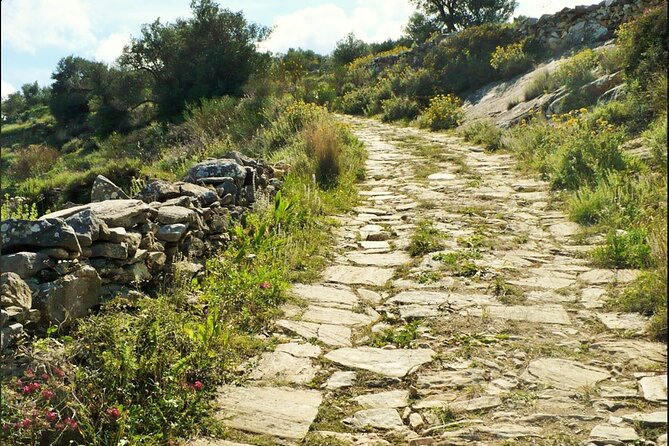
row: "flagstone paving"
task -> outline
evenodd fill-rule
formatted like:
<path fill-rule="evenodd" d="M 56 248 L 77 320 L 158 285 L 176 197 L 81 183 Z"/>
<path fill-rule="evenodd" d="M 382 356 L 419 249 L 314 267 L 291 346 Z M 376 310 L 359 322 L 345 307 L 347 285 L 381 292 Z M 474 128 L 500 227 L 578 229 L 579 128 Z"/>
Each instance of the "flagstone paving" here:
<path fill-rule="evenodd" d="M 645 318 L 635 314 L 615 313 L 605 307 L 609 294 L 635 278 L 639 271 L 598 269 L 590 265 L 585 254 L 595 246 L 577 235 L 581 229 L 551 204 L 548 186 L 535 178 L 521 177 L 510 154 L 488 153 L 451 135 L 401 128 L 366 119 L 342 117 L 368 149 L 367 178 L 361 186 L 361 201 L 350 215 L 337 216 L 339 245 L 319 284 L 295 284 L 292 291 L 296 301 L 286 306 L 273 334 L 279 345 L 250 362 L 239 384 L 219 388 L 217 417 L 230 429 L 227 440 L 195 440 L 191 446 L 215 446 L 232 444 L 385 446 L 390 445 L 616 445 L 645 440 L 647 444 L 666 444 L 667 388 L 665 346 L 645 339 Z M 445 235 L 442 254 L 477 251 L 473 269 L 466 275 L 446 266 L 435 253 L 411 257 L 406 249 L 419 222 L 428 219 Z"/>

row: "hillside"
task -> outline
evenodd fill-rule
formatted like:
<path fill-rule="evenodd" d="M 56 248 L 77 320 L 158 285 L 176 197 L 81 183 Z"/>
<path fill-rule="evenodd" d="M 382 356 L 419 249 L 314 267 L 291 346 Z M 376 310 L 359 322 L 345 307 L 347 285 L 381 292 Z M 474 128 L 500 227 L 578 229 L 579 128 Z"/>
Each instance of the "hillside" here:
<path fill-rule="evenodd" d="M 510 13 L 448 33 L 415 15 L 401 40 L 370 44 L 347 35 L 327 57 L 299 49 L 272 56 L 256 49 L 270 30 L 207 0 L 192 2 L 193 18 L 146 26 L 113 67 L 72 55 L 59 61 L 51 88 L 28 84 L 2 103 L 2 205 L 0 275 L 2 354 L 0 419 L 2 444 L 243 446 L 572 445 L 667 444 L 667 4 L 656 0 L 612 0 L 535 19 L 507 20 Z"/>

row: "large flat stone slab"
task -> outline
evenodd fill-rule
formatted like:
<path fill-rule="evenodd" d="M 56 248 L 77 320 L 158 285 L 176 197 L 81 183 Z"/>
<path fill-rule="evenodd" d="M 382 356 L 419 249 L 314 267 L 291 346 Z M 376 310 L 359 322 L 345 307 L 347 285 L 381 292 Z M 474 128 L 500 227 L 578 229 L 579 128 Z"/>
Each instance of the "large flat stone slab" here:
<path fill-rule="evenodd" d="M 357 305 L 359 301 L 358 297 L 349 289 L 332 287 L 333 286 L 314 285 L 294 284 L 290 290 L 293 294 L 309 302 L 325 307 L 330 307 L 346 309 L 351 309 Z"/>
<path fill-rule="evenodd" d="M 399 430 L 405 427 L 396 409 L 367 409 L 356 412 L 352 417 L 342 420 L 346 423 L 359 430 L 366 430 L 370 428 L 384 430 Z"/>
<path fill-rule="evenodd" d="M 276 325 L 288 331 L 296 334 L 308 340 L 309 339 L 315 338 L 327 345 L 334 347 L 346 347 L 351 346 L 351 330 L 349 326 L 326 324 L 321 324 L 310 322 L 286 320 L 278 320 Z"/>
<path fill-rule="evenodd" d="M 376 320 L 376 318 L 367 314 L 354 312 L 348 310 L 310 305 L 302 315 L 302 321 L 335 325 L 358 326 L 363 326 L 368 325 Z"/>
<path fill-rule="evenodd" d="M 364 265 L 382 267 L 386 267 L 399 266 L 411 261 L 411 257 L 406 253 L 402 251 L 394 251 L 396 252 L 382 253 L 375 253 L 353 252 L 347 254 L 346 257 L 352 262 L 358 265 Z"/>
<path fill-rule="evenodd" d="M 511 320 L 550 324 L 570 325 L 571 321 L 565 309 L 560 305 L 524 306 L 514 306 L 492 305 L 477 311 L 478 313 L 483 314 L 487 313 L 491 317 L 497 319 Z"/>
<path fill-rule="evenodd" d="M 409 394 L 408 390 L 394 390 L 390 391 L 361 395 L 353 399 L 363 407 L 367 409 L 388 408 L 402 408 L 408 406 Z"/>
<path fill-rule="evenodd" d="M 658 402 L 667 402 L 667 374 L 663 375 L 646 377 L 641 378 L 639 382 L 644 398 L 649 401 Z"/>
<path fill-rule="evenodd" d="M 436 308 L 440 306 L 447 306 L 453 309 L 460 309 L 479 305 L 490 304 L 491 300 L 490 296 L 473 294 L 469 295 L 435 291 L 421 291 L 403 291 L 388 299 L 387 303 L 405 305 L 430 306 Z"/>
<path fill-rule="evenodd" d="M 327 359 L 344 366 L 353 368 L 366 370 L 386 376 L 401 378 L 413 372 L 423 364 L 430 362 L 435 353 L 432 349 L 399 349 L 391 350 L 369 347 L 360 347 L 358 348 L 344 348 L 333 351 L 325 355 Z"/>
<path fill-rule="evenodd" d="M 647 320 L 647 318 L 637 313 L 597 313 L 596 315 L 597 319 L 609 329 L 612 330 L 623 330 L 644 331 Z"/>
<path fill-rule="evenodd" d="M 536 276 L 523 279 L 513 280 L 509 281 L 510 284 L 521 287 L 525 287 L 542 289 L 555 290 L 568 287 L 574 284 L 575 280 L 562 277 L 545 277 Z"/>
<path fill-rule="evenodd" d="M 537 382 L 560 389 L 573 390 L 586 386 L 591 386 L 601 381 L 608 379 L 611 375 L 604 369 L 586 365 L 574 361 L 555 358 L 540 358 L 542 359 L 532 360 L 521 377 L 527 381 Z"/>
<path fill-rule="evenodd" d="M 311 359 L 319 356 L 321 351 L 320 347 L 310 344 L 287 343 L 279 345 L 274 352 L 266 352 L 262 354 L 257 364 L 249 375 L 249 379 L 277 383 L 305 384 L 311 381 L 315 376 L 318 368 L 313 365 Z"/>
<path fill-rule="evenodd" d="M 638 435 L 633 427 L 620 426 L 616 426 L 605 424 L 600 424 L 593 428 L 590 434 L 590 440 L 599 443 L 608 444 L 608 442 L 632 442 L 639 439 Z"/>
<path fill-rule="evenodd" d="M 599 342 L 591 345 L 590 348 L 600 350 L 616 356 L 616 358 L 623 358 L 628 364 L 633 365 L 640 369 L 646 369 L 655 367 L 658 365 L 666 365 L 667 357 L 666 345 L 658 342 L 654 342 L 632 339 L 621 339 Z"/>
<path fill-rule="evenodd" d="M 327 268 L 322 275 L 327 282 L 332 282 L 353 285 L 383 286 L 387 281 L 391 279 L 394 273 L 392 269 L 373 267 L 362 267 L 337 265 Z"/>
<path fill-rule="evenodd" d="M 273 387 L 239 387 L 226 385 L 219 388 L 219 392 L 216 398 L 218 409 L 215 415 L 226 427 L 264 435 L 276 436 L 282 438 L 299 440 L 305 437 L 318 412 L 322 399 L 320 392 L 312 390 L 303 390 Z"/>

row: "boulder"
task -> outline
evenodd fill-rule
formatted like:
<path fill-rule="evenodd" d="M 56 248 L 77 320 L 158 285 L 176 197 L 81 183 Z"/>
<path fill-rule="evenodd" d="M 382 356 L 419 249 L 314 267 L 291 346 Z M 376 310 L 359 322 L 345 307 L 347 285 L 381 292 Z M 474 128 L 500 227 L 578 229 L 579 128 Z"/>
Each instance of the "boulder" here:
<path fill-rule="evenodd" d="M 180 196 L 180 190 L 177 185 L 163 180 L 153 180 L 147 184 L 140 193 L 139 195 L 144 201 L 149 202 L 155 201 L 162 202 L 172 198 L 176 198 Z"/>
<path fill-rule="evenodd" d="M 5 272 L 10 272 L 18 274 L 23 279 L 27 279 L 33 277 L 41 271 L 47 268 L 53 268 L 55 265 L 55 261 L 51 259 L 45 254 L 32 252 L 19 252 L 14 254 L 4 255 L 0 257 L 0 271 Z"/>
<path fill-rule="evenodd" d="M 187 225 L 180 223 L 175 224 L 170 224 L 161 226 L 160 229 L 156 235 L 156 239 L 167 242 L 176 242 L 180 240 L 183 236 L 187 230 Z"/>
<path fill-rule="evenodd" d="M 81 246 L 92 246 L 90 245 L 100 237 L 101 226 L 106 226 L 104 222 L 99 218 L 88 208 L 69 217 L 65 218 L 65 222 L 73 228 Z"/>
<path fill-rule="evenodd" d="M 82 265 L 79 269 L 54 281 L 42 284 L 34 300 L 35 307 L 40 310 L 43 319 L 48 323 L 61 323 L 85 316 L 91 308 L 100 303 L 101 281 L 97 271 L 92 266 Z"/>
<path fill-rule="evenodd" d="M 20 276 L 12 272 L 3 272 L 0 276 L 0 305 L 2 308 L 17 307 L 25 311 L 29 311 L 32 306 L 32 294 L 30 289 L 26 283 L 22 280 Z"/>
<path fill-rule="evenodd" d="M 91 192 L 91 202 L 99 202 L 108 200 L 127 199 L 129 198 L 125 192 L 117 186 L 110 180 L 102 175 L 98 175 L 94 181 Z"/>
<path fill-rule="evenodd" d="M 35 221 L 27 220 L 9 219 L 1 223 L 2 253 L 13 253 L 25 250 L 39 249 L 44 248 L 62 248 L 72 252 L 81 253 L 81 248 L 74 230 L 60 218 L 54 218 L 44 217 Z"/>
<path fill-rule="evenodd" d="M 232 159 L 210 159 L 195 165 L 190 169 L 184 181 L 197 182 L 202 179 L 213 177 L 231 177 L 237 185 L 241 186 L 243 184 L 246 177 L 246 172 L 245 168 Z"/>
<path fill-rule="evenodd" d="M 148 205 L 140 200 L 128 199 L 97 202 L 62 210 L 48 214 L 40 218 L 40 220 L 58 218 L 67 218 L 85 210 L 89 209 L 109 227 L 122 227 L 128 229 L 138 224 L 146 223 L 148 217 L 148 213 L 150 209 Z"/>

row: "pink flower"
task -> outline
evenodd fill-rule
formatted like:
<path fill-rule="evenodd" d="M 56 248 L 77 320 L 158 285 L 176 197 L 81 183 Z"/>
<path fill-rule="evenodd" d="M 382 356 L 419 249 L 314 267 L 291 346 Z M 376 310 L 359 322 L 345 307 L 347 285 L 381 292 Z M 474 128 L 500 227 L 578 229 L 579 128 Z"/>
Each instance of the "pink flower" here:
<path fill-rule="evenodd" d="M 41 376 L 41 379 L 45 381 L 47 381 L 49 379 L 49 375 L 45 373 L 44 372 Z"/>
<path fill-rule="evenodd" d="M 24 428 L 28 428 L 30 426 L 31 420 L 28 418 L 24 418 L 21 422 L 21 426 Z"/>
<path fill-rule="evenodd" d="M 65 428 L 65 424 L 61 422 L 60 422 L 56 424 L 55 427 L 58 430 L 64 430 Z"/>
<path fill-rule="evenodd" d="M 54 367 L 53 372 L 54 374 L 60 378 L 63 378 L 65 375 L 64 371 L 61 369 L 57 367 Z"/>
<path fill-rule="evenodd" d="M 262 289 L 267 289 L 271 287 L 271 284 L 268 282 L 267 281 L 260 283 L 259 286 Z"/>
<path fill-rule="evenodd" d="M 195 381 L 192 387 L 196 390 L 199 391 L 201 391 L 203 388 L 203 384 L 202 382 L 198 380 L 199 381 Z"/>
<path fill-rule="evenodd" d="M 57 413 L 53 411 L 47 411 L 45 415 L 45 419 L 50 423 L 56 421 L 58 417 Z"/>
<path fill-rule="evenodd" d="M 32 391 L 32 387 L 29 385 L 27 385 L 22 388 L 23 393 L 26 394 L 26 395 L 31 393 Z"/>
<path fill-rule="evenodd" d="M 76 421 L 72 421 L 70 424 L 70 426 L 74 431 L 78 430 L 78 423 Z"/>
<path fill-rule="evenodd" d="M 41 388 L 41 384 L 37 382 L 34 382 L 30 384 L 30 386 L 32 391 L 36 391 L 40 389 Z"/>
<path fill-rule="evenodd" d="M 11 426 L 11 425 L 7 423 L 3 423 L 2 427 L 2 431 L 6 433 L 7 432 L 10 430 Z"/>
<path fill-rule="evenodd" d="M 41 395 L 45 400 L 49 400 L 55 396 L 54 392 L 50 390 L 44 390 Z"/>
<path fill-rule="evenodd" d="M 106 410 L 107 415 L 114 419 L 118 419 L 120 416 L 120 410 L 116 407 L 111 407 Z"/>

